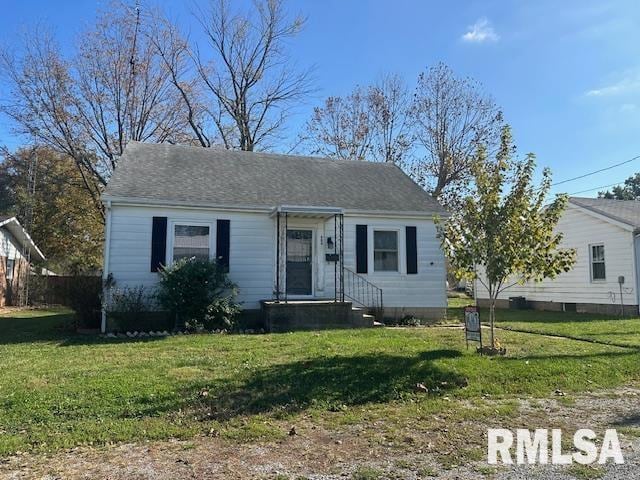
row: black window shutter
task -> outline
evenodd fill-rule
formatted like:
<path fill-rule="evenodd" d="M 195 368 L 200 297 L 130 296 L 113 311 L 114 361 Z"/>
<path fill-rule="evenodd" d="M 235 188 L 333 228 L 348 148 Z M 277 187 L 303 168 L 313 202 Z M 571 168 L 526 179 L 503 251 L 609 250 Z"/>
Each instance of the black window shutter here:
<path fill-rule="evenodd" d="M 151 255 L 151 272 L 158 272 L 166 263 L 166 249 L 167 227 L 167 217 L 153 217 L 152 230 Z"/>
<path fill-rule="evenodd" d="M 222 267 L 225 272 L 229 272 L 230 237 L 230 220 L 217 220 L 216 237 L 216 253 L 218 264 Z"/>
<path fill-rule="evenodd" d="M 368 248 L 367 244 L 368 240 L 367 235 L 367 225 L 356 225 L 356 273 L 368 273 Z"/>
<path fill-rule="evenodd" d="M 407 274 L 418 274 L 417 248 L 417 230 L 415 226 L 406 226 L 406 260 Z"/>

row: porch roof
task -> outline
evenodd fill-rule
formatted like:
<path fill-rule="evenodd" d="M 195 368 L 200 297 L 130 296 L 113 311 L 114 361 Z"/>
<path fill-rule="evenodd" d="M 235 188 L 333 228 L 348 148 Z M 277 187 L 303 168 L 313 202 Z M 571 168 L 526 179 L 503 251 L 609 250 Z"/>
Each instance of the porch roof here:
<path fill-rule="evenodd" d="M 290 217 L 307 218 L 330 218 L 344 213 L 344 209 L 337 207 L 315 206 L 285 205 L 281 205 L 276 207 L 270 212 L 270 216 L 273 217 L 279 213 L 286 214 Z"/>

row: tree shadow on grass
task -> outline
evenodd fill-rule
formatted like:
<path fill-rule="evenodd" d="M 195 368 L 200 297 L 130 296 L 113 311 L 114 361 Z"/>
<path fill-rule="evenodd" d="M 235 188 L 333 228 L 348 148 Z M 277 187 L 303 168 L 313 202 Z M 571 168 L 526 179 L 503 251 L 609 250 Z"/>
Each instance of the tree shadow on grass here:
<path fill-rule="evenodd" d="M 375 355 L 323 357 L 276 365 L 254 372 L 239 386 L 229 389 L 220 386 L 209 391 L 207 397 L 200 400 L 202 407 L 207 410 L 208 416 L 220 420 L 225 420 L 241 415 L 275 412 L 285 414 L 298 412 L 315 405 L 330 410 L 338 411 L 347 406 L 386 402 L 401 398 L 413 392 L 417 383 L 421 383 L 432 392 L 444 391 L 459 388 L 467 384 L 467 380 L 455 372 L 436 365 L 434 361 L 441 359 L 456 358 L 462 354 L 456 350 L 431 350 L 417 356 L 395 356 L 384 354 Z"/>
<path fill-rule="evenodd" d="M 94 334 L 83 335 L 71 334 L 61 341 L 58 346 L 63 347 L 86 345 L 122 344 L 123 343 L 148 343 L 163 340 L 168 337 L 163 336 L 131 337 L 126 337 L 108 338 Z"/>
<path fill-rule="evenodd" d="M 618 316 L 612 316 L 586 313 L 545 311 L 537 310 L 496 310 L 496 324 L 511 322 L 524 323 L 541 323 L 545 324 L 564 323 L 574 323 L 578 324 L 582 323 L 607 321 L 613 324 L 617 321 L 630 319 L 627 317 L 621 318 Z M 488 310 L 481 309 L 481 318 L 484 311 L 484 319 L 488 319 Z"/>
<path fill-rule="evenodd" d="M 640 427 L 640 413 L 636 413 L 638 414 L 633 414 L 622 417 L 616 420 L 612 425 L 617 426 Z"/>
<path fill-rule="evenodd" d="M 527 310 L 496 309 L 496 322 L 499 326 L 502 323 L 514 322 L 523 323 L 546 323 L 550 324 L 557 323 L 579 323 L 605 321 L 611 321 L 613 326 L 617 320 L 628 320 L 634 317 L 623 317 L 600 314 L 555 311 Z M 447 316 L 449 320 L 455 320 L 464 321 L 464 307 L 449 307 L 447 310 Z M 483 322 L 488 321 L 489 309 L 484 307 L 480 309 L 480 317 Z"/>
<path fill-rule="evenodd" d="M 27 343 L 49 342 L 56 343 L 60 346 L 69 346 L 133 342 L 149 342 L 163 339 L 165 337 L 121 338 L 109 338 L 101 337 L 94 333 L 88 334 L 78 334 L 73 329 L 74 314 L 69 312 L 53 313 L 35 310 L 21 311 L 17 316 L 0 316 L 0 345 Z"/>
<path fill-rule="evenodd" d="M 10 344 L 57 341 L 62 341 L 70 335 L 69 328 L 72 322 L 73 317 L 73 313 L 59 313 L 51 314 L 47 312 L 30 311 L 27 316 L 24 311 L 15 316 L 4 316 L 0 317 L 0 344 Z"/>
<path fill-rule="evenodd" d="M 531 360 L 578 360 L 585 361 L 589 359 L 594 359 L 602 358 L 614 360 L 618 358 L 630 358 L 637 357 L 639 353 L 636 347 L 619 347 L 622 348 L 626 348 L 628 351 L 614 351 L 591 353 L 578 353 L 574 354 L 570 353 L 562 354 L 533 354 L 518 356 L 492 357 L 492 360 L 502 362 L 521 362 Z"/>

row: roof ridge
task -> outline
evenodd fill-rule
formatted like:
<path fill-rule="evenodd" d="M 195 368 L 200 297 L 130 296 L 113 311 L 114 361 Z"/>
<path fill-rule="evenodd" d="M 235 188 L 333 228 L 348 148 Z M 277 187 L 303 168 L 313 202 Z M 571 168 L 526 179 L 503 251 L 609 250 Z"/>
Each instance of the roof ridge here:
<path fill-rule="evenodd" d="M 281 204 L 320 205 L 335 205 L 352 210 L 445 213 L 444 208 L 396 164 L 389 162 L 357 161 L 264 152 L 251 152 L 183 145 L 131 142 L 125 151 L 124 160 L 113 173 L 105 190 L 107 196 L 157 199 L 214 204 L 260 205 L 272 207 Z"/>
<path fill-rule="evenodd" d="M 640 202 L 640 200 L 634 199 L 628 199 L 606 198 L 602 198 L 598 197 L 594 198 L 590 197 L 569 197 L 569 200 L 594 200 L 599 201 L 620 202 Z"/>
<path fill-rule="evenodd" d="M 135 144 L 137 146 L 149 147 L 154 148 L 158 147 L 165 148 L 180 148 L 209 153 L 220 152 L 240 155 L 243 156 L 260 155 L 272 157 L 290 158 L 300 160 L 306 160 L 323 161 L 331 163 L 339 162 L 374 165 L 387 165 L 398 166 L 394 163 L 385 161 L 365 160 L 355 160 L 323 156 L 300 154 L 288 154 L 263 151 L 250 151 L 235 149 L 228 149 L 223 147 L 217 148 L 218 146 L 206 147 L 184 144 L 176 144 L 165 142 L 160 143 L 148 142 L 142 142 L 134 140 L 130 140 L 127 145 Z"/>

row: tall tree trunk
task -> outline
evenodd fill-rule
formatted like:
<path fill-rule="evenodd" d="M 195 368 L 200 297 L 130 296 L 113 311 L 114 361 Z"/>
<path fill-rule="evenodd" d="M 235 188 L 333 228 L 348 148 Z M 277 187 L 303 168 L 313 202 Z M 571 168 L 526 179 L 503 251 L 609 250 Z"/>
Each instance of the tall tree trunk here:
<path fill-rule="evenodd" d="M 494 333 L 495 313 L 495 299 L 493 295 L 490 298 L 490 309 L 489 313 L 490 327 L 490 333 L 491 347 L 495 349 L 495 337 Z"/>

